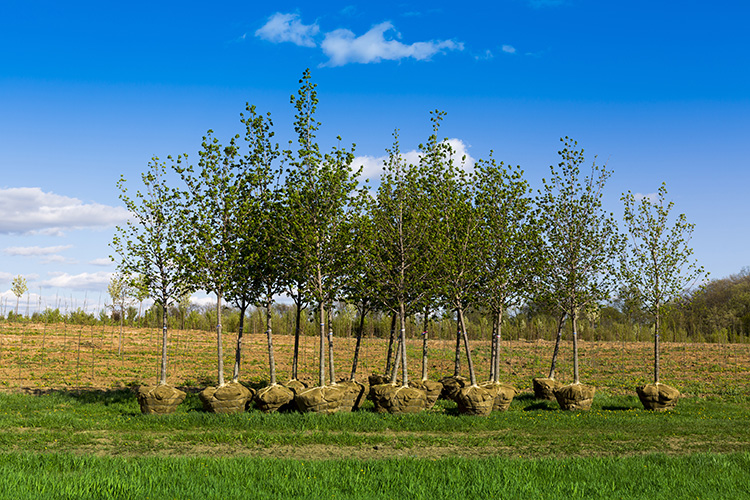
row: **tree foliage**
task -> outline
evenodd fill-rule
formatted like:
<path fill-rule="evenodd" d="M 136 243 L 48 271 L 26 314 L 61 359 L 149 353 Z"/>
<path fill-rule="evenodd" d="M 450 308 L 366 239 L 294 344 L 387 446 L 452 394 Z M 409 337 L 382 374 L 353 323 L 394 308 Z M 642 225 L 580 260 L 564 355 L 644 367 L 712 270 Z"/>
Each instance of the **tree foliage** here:
<path fill-rule="evenodd" d="M 167 311 L 169 306 L 186 291 L 188 281 L 186 270 L 180 263 L 184 262 L 185 240 L 183 230 L 185 225 L 184 212 L 180 202 L 180 192 L 169 186 L 167 164 L 154 157 L 150 163 L 146 172 L 141 175 L 144 191 L 137 190 L 134 198 L 129 196 L 124 176 L 119 179 L 120 198 L 130 213 L 130 217 L 124 226 L 118 226 L 111 245 L 119 257 L 118 268 L 122 273 L 133 276 L 141 276 L 140 289 L 144 291 L 162 308 L 162 355 L 160 383 L 166 385 L 167 369 Z"/>
<path fill-rule="evenodd" d="M 581 167 L 584 162 L 583 149 L 577 149 L 577 143 L 567 137 L 562 140 L 564 147 L 559 153 L 561 160 L 557 168 L 550 166 L 551 174 L 550 179 L 543 179 L 543 187 L 538 195 L 539 217 L 544 243 L 543 261 L 546 265 L 539 277 L 541 299 L 553 303 L 561 311 L 570 316 L 573 330 L 574 362 L 574 382 L 579 383 L 577 351 L 577 317 L 582 309 L 608 300 L 618 283 L 618 275 L 615 267 L 624 243 L 612 214 L 604 211 L 602 207 L 603 189 L 611 173 L 605 168 L 592 163 L 591 173 L 581 178 Z"/>
<path fill-rule="evenodd" d="M 624 207 L 624 219 L 630 238 L 628 248 L 628 252 L 624 254 L 621 276 L 638 298 L 643 309 L 653 318 L 654 328 L 654 375 L 655 383 L 659 383 L 659 337 L 661 329 L 661 319 L 665 305 L 684 293 L 686 287 L 705 275 L 704 269 L 692 258 L 693 251 L 689 244 L 694 228 L 694 224 L 688 223 L 685 214 L 680 214 L 673 218 L 669 216 L 675 203 L 666 201 L 667 191 L 665 183 L 659 187 L 655 201 L 644 195 L 639 199 L 630 191 L 622 196 Z"/>

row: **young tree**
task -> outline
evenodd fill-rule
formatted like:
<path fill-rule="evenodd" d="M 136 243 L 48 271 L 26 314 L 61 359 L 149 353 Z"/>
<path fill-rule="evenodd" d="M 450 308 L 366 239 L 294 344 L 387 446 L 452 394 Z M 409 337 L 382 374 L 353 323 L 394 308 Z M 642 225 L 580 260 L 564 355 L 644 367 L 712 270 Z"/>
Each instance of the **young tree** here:
<path fill-rule="evenodd" d="M 658 190 L 655 201 L 644 195 L 639 201 L 631 191 L 622 196 L 624 207 L 624 218 L 630 238 L 628 252 L 624 255 L 622 269 L 624 281 L 638 296 L 645 311 L 653 318 L 654 330 L 654 387 L 639 388 L 639 395 L 647 408 L 660 409 L 674 406 L 679 392 L 667 386 L 661 387 L 659 374 L 661 318 L 665 306 L 684 292 L 685 288 L 707 274 L 698 266 L 696 261 L 691 258 L 693 251 L 689 244 L 695 225 L 687 222 L 685 214 L 669 217 L 675 203 L 666 201 L 667 191 L 664 182 Z"/>
<path fill-rule="evenodd" d="M 540 236 L 533 217 L 531 191 L 520 167 L 505 166 L 502 162 L 498 165 L 490 153 L 490 159 L 477 161 L 477 193 L 476 204 L 483 218 L 485 240 L 488 246 L 486 257 L 482 271 L 484 275 L 481 282 L 481 301 L 492 314 L 492 339 L 490 375 L 492 382 L 499 383 L 499 348 L 502 337 L 503 314 L 509 309 L 520 305 L 522 300 L 532 291 L 534 280 L 539 273 L 540 261 L 539 256 Z"/>
<path fill-rule="evenodd" d="M 18 274 L 12 281 L 11 291 L 17 298 L 17 303 L 15 312 L 15 316 L 18 316 L 18 310 L 19 306 L 20 298 L 23 294 L 27 292 L 28 288 L 26 279 L 22 275 Z"/>
<path fill-rule="evenodd" d="M 247 149 L 239 159 L 240 167 L 237 172 L 238 192 L 233 218 L 236 229 L 232 248 L 233 262 L 230 285 L 226 291 L 227 298 L 239 308 L 240 318 L 232 382 L 238 382 L 241 357 L 245 313 L 250 304 L 261 302 L 269 308 L 274 296 L 283 284 L 280 280 L 278 258 L 285 251 L 278 246 L 278 204 L 275 200 L 278 195 L 278 177 L 280 170 L 274 165 L 281 155 L 278 144 L 271 143 L 274 136 L 271 116 L 257 113 L 256 108 L 247 104 L 246 109 L 247 115 L 241 113 L 241 121 L 245 127 L 244 141 Z M 275 370 L 272 365 L 271 372 L 275 384 Z M 265 294 L 266 300 L 261 300 L 261 294 Z"/>
<path fill-rule="evenodd" d="M 433 267 L 429 265 L 428 242 L 430 231 L 430 223 L 435 214 L 428 200 L 423 174 L 423 166 L 407 164 L 401 155 L 397 131 L 395 131 L 393 146 L 387 150 L 388 156 L 374 202 L 370 204 L 370 216 L 374 237 L 371 261 L 378 286 L 378 302 L 397 316 L 399 331 L 398 351 L 391 375 L 391 384 L 395 386 L 398 366 L 400 362 L 402 383 L 400 392 L 381 385 L 374 395 L 391 412 L 416 411 L 423 409 L 426 403 L 426 395 L 423 390 L 408 388 L 409 382 L 405 343 L 406 315 L 414 312 L 429 289 L 425 284 L 430 279 Z M 416 404 L 412 408 L 406 404 L 408 397 Z M 437 144 L 436 139 L 429 144 Z"/>
<path fill-rule="evenodd" d="M 184 214 L 179 202 L 179 193 L 168 186 L 166 175 L 166 164 L 155 157 L 149 164 L 148 171 L 140 176 L 146 192 L 137 191 L 134 199 L 128 195 L 124 176 L 116 183 L 121 192 L 120 197 L 131 215 L 124 227 L 118 226 L 111 245 L 120 258 L 118 269 L 125 275 L 142 276 L 141 285 L 162 309 L 162 352 L 159 384 L 157 388 L 142 387 L 139 391 L 139 400 L 143 413 L 170 413 L 185 398 L 185 393 L 167 386 L 167 362 L 168 306 L 184 293 L 186 286 L 185 270 L 180 266 L 180 256 L 184 249 L 182 229 L 185 225 Z"/>
<path fill-rule="evenodd" d="M 291 101 L 297 111 L 295 123 L 298 147 L 296 154 L 288 151 L 291 167 L 287 172 L 284 193 L 285 208 L 284 239 L 289 245 L 287 264 L 308 270 L 306 291 L 310 302 L 316 303 L 320 322 L 320 358 L 318 383 L 320 387 L 325 386 L 325 348 L 327 332 L 325 326 L 325 307 L 334 301 L 342 285 L 343 271 L 351 251 L 351 218 L 356 207 L 355 200 L 358 172 L 352 172 L 350 165 L 354 157 L 353 151 L 334 147 L 331 153 L 323 155 L 315 139 L 315 134 L 321 124 L 314 118 L 318 103 L 316 85 L 312 83 L 310 73 L 307 69 L 303 75 L 297 95 L 291 97 Z"/>
<path fill-rule="evenodd" d="M 233 267 L 237 265 L 235 258 L 235 243 L 238 231 L 235 217 L 240 195 L 239 187 L 236 136 L 231 139 L 228 146 L 221 145 L 210 129 L 203 139 L 197 173 L 192 165 L 178 159 L 175 167 L 188 189 L 182 193 L 183 217 L 187 220 L 186 243 L 188 247 L 183 265 L 191 270 L 192 286 L 216 295 L 217 374 L 219 387 L 225 385 L 222 332 L 222 307 L 225 292 L 231 287 Z"/>
<path fill-rule="evenodd" d="M 121 356 L 123 337 L 123 327 L 125 312 L 125 307 L 129 305 L 128 299 L 131 295 L 131 281 L 129 277 L 120 273 L 116 273 L 111 278 L 108 287 L 108 293 L 112 301 L 112 307 L 114 311 L 117 306 L 119 309 L 119 329 L 118 356 Z"/>
<path fill-rule="evenodd" d="M 605 212 L 602 207 L 603 188 L 611 173 L 593 162 L 590 174 L 581 179 L 580 167 L 584 162 L 583 149 L 577 150 L 577 142 L 565 137 L 562 141 L 565 145 L 559 153 L 562 160 L 556 169 L 551 165 L 551 179 L 543 179 L 543 186 L 537 201 L 540 211 L 540 222 L 545 245 L 543 261 L 548 264 L 540 277 L 542 297 L 570 316 L 573 334 L 573 355 L 574 383 L 556 391 L 556 397 L 564 408 L 589 409 L 596 388 L 581 385 L 579 380 L 577 323 L 579 312 L 584 308 L 608 299 L 617 284 L 616 261 L 623 247 L 624 242 L 612 215 Z"/>

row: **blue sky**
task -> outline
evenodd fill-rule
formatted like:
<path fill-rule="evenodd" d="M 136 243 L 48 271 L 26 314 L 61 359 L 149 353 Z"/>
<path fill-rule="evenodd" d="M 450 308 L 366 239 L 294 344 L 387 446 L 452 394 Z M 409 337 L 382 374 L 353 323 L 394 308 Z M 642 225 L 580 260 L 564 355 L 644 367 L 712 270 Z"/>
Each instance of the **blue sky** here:
<path fill-rule="evenodd" d="M 400 128 L 402 150 L 412 150 L 430 134 L 429 111 L 437 108 L 448 112 L 441 133 L 474 159 L 486 157 L 492 148 L 497 159 L 522 166 L 534 187 L 556 162 L 560 136 L 572 136 L 593 157 L 614 171 L 606 192 L 608 208 L 621 216 L 621 192 L 653 193 L 664 180 L 677 210 L 697 225 L 692 242 L 699 262 L 718 279 L 750 265 L 746 194 L 750 180 L 750 37 L 746 28 L 750 8 L 741 2 L 602 2 L 567 0 L 503 0 L 488 8 L 444 2 L 369 2 L 366 6 L 344 2 L 291 3 L 219 2 L 68 2 L 4 0 L 0 5 L 0 302 L 15 306 L 9 282 L 18 273 L 28 278 L 32 304 L 99 307 L 106 301 L 106 283 L 114 268 L 108 261 L 113 228 L 124 216 L 115 183 L 122 173 L 133 187 L 151 157 L 195 153 L 207 128 L 223 139 L 240 131 L 238 118 L 247 100 L 273 115 L 280 143 L 292 138 L 293 109 L 288 102 L 304 69 L 310 67 L 319 92 L 320 144 L 328 148 L 340 134 L 371 170 L 390 144 L 393 128 Z"/>

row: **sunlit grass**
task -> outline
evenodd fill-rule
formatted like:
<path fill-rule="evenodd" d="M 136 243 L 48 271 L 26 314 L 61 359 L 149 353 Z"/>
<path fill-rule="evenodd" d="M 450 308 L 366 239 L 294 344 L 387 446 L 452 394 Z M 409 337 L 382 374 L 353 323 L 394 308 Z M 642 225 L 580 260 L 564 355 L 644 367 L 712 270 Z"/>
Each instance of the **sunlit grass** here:
<path fill-rule="evenodd" d="M 81 499 L 96 498 L 379 498 L 653 498 L 747 498 L 750 492 L 747 472 L 750 468 L 750 453 L 739 453 L 727 455 L 703 454 L 681 457 L 658 455 L 616 458 L 580 458 L 523 460 L 507 458 L 461 459 L 343 460 L 329 461 L 267 460 L 245 457 L 235 458 L 161 457 L 129 458 L 82 456 L 63 454 L 0 453 L 0 499 L 75 498 Z"/>

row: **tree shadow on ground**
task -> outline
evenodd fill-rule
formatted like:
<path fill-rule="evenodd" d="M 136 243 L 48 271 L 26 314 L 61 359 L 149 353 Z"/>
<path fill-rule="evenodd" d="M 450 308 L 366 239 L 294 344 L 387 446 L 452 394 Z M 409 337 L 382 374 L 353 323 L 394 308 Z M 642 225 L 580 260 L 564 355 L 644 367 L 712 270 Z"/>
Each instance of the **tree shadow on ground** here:
<path fill-rule="evenodd" d="M 129 388 L 107 389 L 96 389 L 89 388 L 85 389 L 58 389 L 50 391 L 49 394 L 55 394 L 67 399 L 70 399 L 83 404 L 94 404 L 107 406 L 115 404 L 126 404 L 135 399 L 135 393 L 133 389 Z"/>
<path fill-rule="evenodd" d="M 521 411 L 554 411 L 559 410 L 559 406 L 555 401 L 547 400 L 540 400 L 535 398 L 534 394 L 525 393 L 514 398 L 514 402 L 522 405 Z"/>
<path fill-rule="evenodd" d="M 612 405 L 611 405 L 604 405 L 606 406 L 602 406 L 602 410 L 611 411 L 623 411 L 639 409 L 637 406 Z"/>

